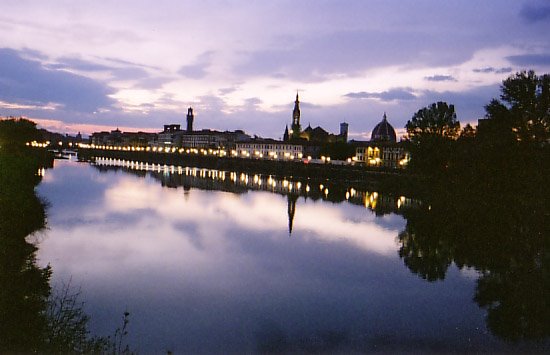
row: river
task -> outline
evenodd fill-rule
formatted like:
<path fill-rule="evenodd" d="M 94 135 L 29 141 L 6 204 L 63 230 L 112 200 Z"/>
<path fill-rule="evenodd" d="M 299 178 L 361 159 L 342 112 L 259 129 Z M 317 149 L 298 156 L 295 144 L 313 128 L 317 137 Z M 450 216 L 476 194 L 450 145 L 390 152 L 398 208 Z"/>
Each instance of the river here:
<path fill-rule="evenodd" d="M 52 285 L 70 284 L 81 289 L 92 335 L 108 335 L 121 325 L 123 312 L 130 312 L 126 341 L 132 349 L 142 353 L 191 353 L 432 351 L 437 352 L 541 349 L 539 344 L 511 343 L 492 333 L 487 324 L 487 311 L 474 300 L 480 271 L 450 262 L 441 278 L 421 277 L 404 264 L 402 234 L 407 228 L 406 210 L 419 208 L 413 199 L 370 191 L 360 191 L 305 181 L 192 168 L 156 166 L 105 159 L 92 164 L 67 160 L 55 160 L 55 168 L 46 170 L 37 191 L 47 202 L 47 229 L 37 233 L 39 265 L 53 267 Z"/>

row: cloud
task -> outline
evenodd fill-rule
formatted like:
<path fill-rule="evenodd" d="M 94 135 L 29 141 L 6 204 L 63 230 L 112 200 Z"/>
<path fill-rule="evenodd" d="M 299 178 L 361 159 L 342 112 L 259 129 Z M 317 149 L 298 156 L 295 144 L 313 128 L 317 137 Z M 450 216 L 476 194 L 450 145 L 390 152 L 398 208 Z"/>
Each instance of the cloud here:
<path fill-rule="evenodd" d="M 238 88 L 237 86 L 233 86 L 233 87 L 222 88 L 218 90 L 219 95 L 223 96 L 234 92 L 238 90 Z"/>
<path fill-rule="evenodd" d="M 252 98 L 249 98 L 245 100 L 245 106 L 250 106 L 254 107 L 258 106 L 264 102 L 259 98 L 255 97 Z"/>
<path fill-rule="evenodd" d="M 438 82 L 443 81 L 452 81 L 456 82 L 457 81 L 453 76 L 447 75 L 434 75 L 432 76 L 424 77 L 425 80 L 430 81 Z"/>
<path fill-rule="evenodd" d="M 512 72 L 513 69 L 510 67 L 505 67 L 501 68 L 497 69 L 496 68 L 495 73 L 500 74 L 504 73 L 508 73 Z"/>
<path fill-rule="evenodd" d="M 356 99 L 378 99 L 382 101 L 413 100 L 417 98 L 411 91 L 413 90 L 409 88 L 395 88 L 387 91 L 381 92 L 353 92 L 343 95 L 346 97 Z"/>
<path fill-rule="evenodd" d="M 182 66 L 178 72 L 182 76 L 192 79 L 201 79 L 205 78 L 208 74 L 207 68 L 211 65 L 211 60 L 214 53 L 213 51 L 207 51 L 198 56 L 194 64 Z"/>
<path fill-rule="evenodd" d="M 82 71 L 88 71 L 92 72 L 97 71 L 107 71 L 112 69 L 112 67 L 107 66 L 100 64 L 87 61 L 77 58 L 62 57 L 57 60 L 57 63 L 47 65 L 45 66 L 51 69 L 72 69 Z"/>
<path fill-rule="evenodd" d="M 550 5 L 546 4 L 524 4 L 520 11 L 520 17 L 524 20 L 528 22 L 536 22 L 548 20 L 550 19 Z"/>
<path fill-rule="evenodd" d="M 319 82 L 333 75 L 342 75 L 353 76 L 366 70 L 395 65 L 420 66 L 426 65 L 433 66 L 459 64 L 470 58 L 478 45 L 465 38 L 456 39 L 462 46 L 450 46 L 446 32 L 399 31 L 370 29 L 368 30 L 340 31 L 316 33 L 308 36 L 287 36 L 284 47 L 244 52 L 240 53 L 243 58 L 242 62 L 236 65 L 232 70 L 237 74 L 247 76 L 259 76 L 279 78 L 289 78 L 306 82 Z M 406 63 L 401 59 L 407 58 Z"/>
<path fill-rule="evenodd" d="M 506 57 L 512 64 L 525 67 L 534 66 L 550 66 L 550 54 L 525 54 L 523 55 L 518 55 L 510 56 Z"/>
<path fill-rule="evenodd" d="M 142 79 L 138 81 L 134 87 L 136 88 L 145 89 L 157 89 L 170 82 L 174 81 L 174 79 L 173 78 L 165 77 L 148 77 Z"/>
<path fill-rule="evenodd" d="M 108 95 L 114 93 L 111 88 L 97 81 L 61 70 L 44 68 L 38 61 L 24 59 L 16 50 L 0 48 L 0 100 L 10 102 L 38 105 L 44 105 L 51 103 L 62 105 L 65 109 L 91 113 L 103 107 L 111 106 L 114 102 Z"/>
<path fill-rule="evenodd" d="M 477 87 L 467 91 L 461 92 L 456 92 L 448 91 L 440 92 L 428 90 L 423 92 L 419 97 L 418 103 L 419 105 L 418 109 L 427 106 L 433 102 L 444 101 L 450 104 L 454 104 L 457 114 L 459 120 L 464 123 L 467 121 L 474 121 L 484 116 L 484 106 L 488 104 L 493 97 L 498 97 L 500 90 L 499 84 Z"/>
<path fill-rule="evenodd" d="M 207 64 L 193 64 L 195 65 L 182 66 L 178 72 L 181 75 L 188 78 L 193 79 L 200 79 L 204 78 L 207 74 L 206 67 L 207 69 Z"/>
<path fill-rule="evenodd" d="M 472 70 L 473 72 L 478 73 L 498 73 L 496 74 L 508 73 L 512 72 L 513 69 L 510 67 L 495 68 L 493 67 L 485 67 L 483 68 L 476 68 Z"/>
<path fill-rule="evenodd" d="M 67 57 L 63 57 L 58 59 L 56 63 L 46 65 L 47 68 L 54 69 L 61 69 L 85 72 L 108 72 L 112 75 L 114 80 L 135 80 L 147 78 L 149 77 L 149 73 L 142 67 L 134 64 L 122 63 L 117 66 L 110 66 L 77 58 Z"/>

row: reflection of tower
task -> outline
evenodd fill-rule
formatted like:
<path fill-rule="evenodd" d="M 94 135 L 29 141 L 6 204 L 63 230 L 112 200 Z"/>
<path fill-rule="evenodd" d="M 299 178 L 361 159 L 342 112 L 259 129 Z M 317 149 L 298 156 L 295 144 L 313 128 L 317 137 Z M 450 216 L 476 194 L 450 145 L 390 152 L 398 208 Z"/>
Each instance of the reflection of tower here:
<path fill-rule="evenodd" d="M 193 131 L 193 123 L 194 119 L 193 110 L 191 107 L 188 109 L 187 118 L 187 132 L 189 133 Z"/>
<path fill-rule="evenodd" d="M 292 232 L 294 215 L 295 215 L 296 206 L 296 202 L 298 198 L 298 195 L 293 195 L 289 194 L 288 196 L 287 194 L 288 202 L 288 210 L 287 208 L 288 213 L 289 231 L 289 236 Z"/>
<path fill-rule="evenodd" d="M 292 138 L 299 138 L 301 133 L 300 118 L 299 97 L 297 91 L 296 97 L 295 104 L 293 112 L 293 119 L 291 128 L 292 132 Z"/>

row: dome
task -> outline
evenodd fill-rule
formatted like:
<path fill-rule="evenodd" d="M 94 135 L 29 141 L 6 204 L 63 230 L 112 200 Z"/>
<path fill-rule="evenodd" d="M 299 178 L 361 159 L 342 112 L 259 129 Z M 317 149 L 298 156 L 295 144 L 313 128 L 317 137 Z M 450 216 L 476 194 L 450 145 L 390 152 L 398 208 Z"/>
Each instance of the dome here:
<path fill-rule="evenodd" d="M 395 142 L 397 141 L 396 136 L 395 130 L 387 120 L 385 112 L 384 115 L 383 120 L 375 126 L 372 132 L 371 137 L 371 141 L 386 141 Z"/>

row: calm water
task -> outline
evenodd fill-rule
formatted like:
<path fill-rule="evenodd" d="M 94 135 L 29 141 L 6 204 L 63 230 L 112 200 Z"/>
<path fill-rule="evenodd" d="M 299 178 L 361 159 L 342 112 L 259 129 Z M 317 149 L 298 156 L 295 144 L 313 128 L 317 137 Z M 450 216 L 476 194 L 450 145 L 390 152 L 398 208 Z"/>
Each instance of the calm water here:
<path fill-rule="evenodd" d="M 123 312 L 130 311 L 128 342 L 132 349 L 145 353 L 167 351 L 182 352 L 341 351 L 381 351 L 410 350 L 435 351 L 515 349 L 491 334 L 486 325 L 486 312 L 473 300 L 479 275 L 475 270 L 450 265 L 443 280 L 429 282 L 410 271 L 399 254 L 400 245 L 398 237 L 408 223 L 400 214 L 401 208 L 414 208 L 414 203 L 404 197 L 386 199 L 371 192 L 345 190 L 340 198 L 333 197 L 334 188 L 290 180 L 286 181 L 236 174 L 199 170 L 157 167 L 138 165 L 123 169 L 113 167 L 117 162 L 103 161 L 101 167 L 65 160 L 55 161 L 55 168 L 46 171 L 37 192 L 49 202 L 47 230 L 40 233 L 38 258 L 41 265 L 51 264 L 53 271 L 52 284 L 70 283 L 81 287 L 93 335 L 110 335 L 120 326 Z M 373 213 L 373 203 L 392 205 L 393 213 Z M 303 191 L 308 187 L 311 197 L 281 194 L 285 191 L 295 192 L 298 187 Z"/>

